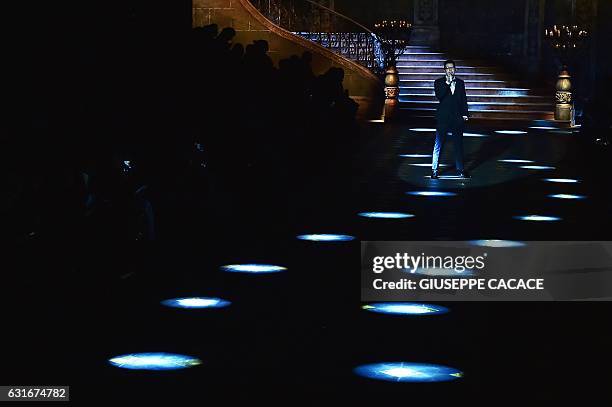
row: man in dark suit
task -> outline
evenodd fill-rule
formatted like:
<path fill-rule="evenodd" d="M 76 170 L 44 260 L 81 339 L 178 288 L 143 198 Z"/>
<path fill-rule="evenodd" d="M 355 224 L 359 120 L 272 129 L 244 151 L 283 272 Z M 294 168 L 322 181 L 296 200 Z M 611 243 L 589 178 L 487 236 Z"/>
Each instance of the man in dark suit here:
<path fill-rule="evenodd" d="M 433 151 L 432 170 L 432 179 L 438 179 L 438 164 L 441 151 L 447 134 L 451 132 L 453 137 L 455 154 L 456 167 L 459 177 L 466 178 L 470 178 L 464 170 L 463 159 L 463 145 L 462 141 L 464 124 L 468 119 L 468 107 L 464 81 L 455 77 L 455 63 L 451 59 L 444 62 L 445 76 L 440 78 L 436 79 L 434 85 L 436 98 L 438 99 L 439 103 L 436 113 L 436 137 Z"/>

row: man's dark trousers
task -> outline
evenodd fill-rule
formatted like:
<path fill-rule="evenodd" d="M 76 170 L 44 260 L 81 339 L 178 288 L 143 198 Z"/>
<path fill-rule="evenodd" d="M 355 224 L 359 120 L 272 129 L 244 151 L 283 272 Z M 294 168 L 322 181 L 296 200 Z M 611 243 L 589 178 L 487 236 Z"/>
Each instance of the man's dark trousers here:
<path fill-rule="evenodd" d="M 452 133 L 454 144 L 456 166 L 457 172 L 464 173 L 463 156 L 463 144 L 462 140 L 464 125 L 464 120 L 461 116 L 468 116 L 467 98 L 465 90 L 465 85 L 463 80 L 455 78 L 455 89 L 453 93 L 449 84 L 445 83 L 447 78 L 443 77 L 436 80 L 434 84 L 435 93 L 439 103 L 436 113 L 436 136 L 433 153 L 432 166 L 433 171 L 437 173 L 440 154 L 448 132 Z"/>

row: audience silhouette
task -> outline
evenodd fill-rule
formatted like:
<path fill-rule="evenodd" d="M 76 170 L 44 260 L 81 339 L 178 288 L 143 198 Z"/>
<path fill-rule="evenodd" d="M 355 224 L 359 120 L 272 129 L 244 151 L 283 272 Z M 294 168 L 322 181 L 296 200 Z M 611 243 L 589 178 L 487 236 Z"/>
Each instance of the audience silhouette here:
<path fill-rule="evenodd" d="M 128 240 L 179 239 L 227 233 L 235 226 L 262 227 L 262 233 L 276 234 L 288 227 L 290 195 L 311 175 L 318 171 L 325 171 L 324 166 L 358 131 L 355 118 L 357 107 L 343 87 L 344 72 L 338 67 L 316 77 L 311 68 L 312 55 L 308 52 L 281 60 L 276 68 L 268 55 L 269 45 L 264 39 L 245 45 L 232 42 L 237 32 L 232 28 L 220 29 L 213 24 L 191 30 L 189 41 L 175 47 L 168 43 L 159 49 L 145 36 L 116 47 L 95 48 L 95 44 L 84 42 L 82 55 L 75 58 L 80 72 L 67 89 L 79 91 L 80 102 L 74 100 L 74 95 L 59 98 L 55 107 L 30 121 L 39 133 L 47 151 L 38 162 L 32 157 L 25 170 L 15 166 L 9 174 L 11 188 L 4 212 L 13 224 L 3 232 L 17 239 L 54 238 Z M 60 105 L 69 99 L 70 112 Z M 50 171 L 47 166 L 51 161 L 58 170 Z"/>

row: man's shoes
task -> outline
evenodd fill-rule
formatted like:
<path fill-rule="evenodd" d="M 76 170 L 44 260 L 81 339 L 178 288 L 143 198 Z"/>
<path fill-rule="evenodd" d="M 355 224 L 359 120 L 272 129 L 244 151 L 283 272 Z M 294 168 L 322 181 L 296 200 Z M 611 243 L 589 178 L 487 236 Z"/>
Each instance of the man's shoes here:
<path fill-rule="evenodd" d="M 438 171 L 436 170 L 432 170 L 431 180 L 432 179 L 437 179 L 439 178 L 438 173 Z"/>
<path fill-rule="evenodd" d="M 468 173 L 464 171 L 460 171 L 459 173 L 458 171 L 458 177 L 461 178 L 466 179 L 470 179 L 471 177 Z"/>

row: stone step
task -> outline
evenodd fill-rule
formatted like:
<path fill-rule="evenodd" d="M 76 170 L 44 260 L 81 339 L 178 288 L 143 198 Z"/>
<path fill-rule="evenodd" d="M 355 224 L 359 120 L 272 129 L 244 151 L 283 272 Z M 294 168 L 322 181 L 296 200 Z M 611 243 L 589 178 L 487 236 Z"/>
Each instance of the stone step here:
<path fill-rule="evenodd" d="M 522 96 L 508 95 L 480 95 L 468 92 L 468 102 L 491 102 L 506 103 L 510 102 L 521 103 L 544 103 L 552 105 L 554 104 L 554 96 L 549 96 L 527 95 Z M 430 94 L 400 93 L 399 102 L 438 102 L 433 92 Z"/>
<path fill-rule="evenodd" d="M 433 59 L 411 60 L 404 60 L 401 55 L 396 63 L 399 65 L 424 66 L 434 66 L 442 68 L 445 61 L 445 59 L 439 59 L 431 58 Z M 487 66 L 491 64 L 484 61 L 468 60 L 455 60 L 456 66 L 472 66 L 476 67 L 481 66 Z"/>
<path fill-rule="evenodd" d="M 509 118 L 481 117 L 477 118 L 471 117 L 468 123 L 469 129 L 476 129 L 482 127 L 490 130 L 491 128 L 524 130 L 530 126 L 547 126 L 561 128 L 570 128 L 570 121 L 559 121 L 552 119 Z M 435 118 L 432 116 L 421 116 L 417 114 L 410 114 L 399 112 L 397 118 L 406 117 L 412 125 L 423 127 L 435 127 Z"/>
<path fill-rule="evenodd" d="M 554 111 L 554 105 L 549 103 L 520 103 L 508 102 L 504 103 L 496 102 L 468 102 L 468 107 L 469 111 L 505 111 L 509 110 L 518 111 Z M 400 107 L 402 107 L 436 109 L 439 103 L 437 101 L 429 102 L 408 102 L 400 99 Z"/>
<path fill-rule="evenodd" d="M 478 80 L 513 80 L 507 74 L 491 73 L 463 73 L 456 76 L 460 79 L 473 81 Z M 420 80 L 418 79 L 435 81 L 437 79 L 443 76 L 443 74 L 432 72 L 405 72 L 401 71 L 398 73 L 401 79 L 405 79 Z"/>
<path fill-rule="evenodd" d="M 534 95 L 545 96 L 550 93 L 549 91 L 537 90 L 513 87 L 492 87 L 482 88 L 470 86 L 466 86 L 466 92 L 468 96 L 473 95 L 486 95 L 509 96 L 523 96 Z M 410 86 L 400 86 L 400 95 L 407 94 L 435 95 L 433 86 L 430 82 L 430 86 L 420 86 L 416 87 Z"/>
<path fill-rule="evenodd" d="M 495 88 L 518 87 L 519 84 L 518 81 L 489 80 L 465 80 L 466 89 L 469 88 Z M 408 79 L 404 79 L 400 78 L 400 88 L 405 87 L 429 87 L 433 89 L 433 80 Z"/>
<path fill-rule="evenodd" d="M 415 57 L 426 57 L 434 59 L 447 59 L 445 53 L 439 52 L 434 52 L 428 51 L 426 52 L 406 52 L 399 57 L 401 58 L 405 58 L 407 59 Z"/>
<path fill-rule="evenodd" d="M 442 54 L 426 53 L 415 53 L 413 54 L 406 54 L 400 55 L 397 59 L 397 63 L 408 63 L 433 62 L 437 62 L 442 68 L 445 61 L 453 58 L 448 58 L 448 56 Z M 483 60 L 467 59 L 453 59 L 456 65 L 484 66 L 486 66 L 491 63 Z"/>
<path fill-rule="evenodd" d="M 530 89 L 522 87 L 520 82 L 499 67 L 489 65 L 486 61 L 476 60 L 454 59 L 457 66 L 457 76 L 465 81 L 472 126 L 477 121 L 503 123 L 528 123 L 537 120 L 552 120 L 554 116 L 554 96 L 550 90 Z M 438 103 L 434 94 L 433 81 L 444 75 L 443 64 L 446 59 L 453 59 L 451 55 L 424 47 L 415 47 L 407 50 L 398 60 L 397 66 L 400 78 L 400 89 L 399 106 L 400 114 L 407 114 L 412 118 L 423 117 L 432 120 Z"/>
<path fill-rule="evenodd" d="M 442 67 L 437 65 L 433 66 L 404 63 L 396 66 L 400 73 L 434 73 L 440 76 L 444 76 L 444 71 Z M 483 66 L 472 66 L 458 65 L 456 68 L 456 74 L 459 76 L 469 73 L 478 73 L 491 74 L 504 73 L 499 67 Z"/>
<path fill-rule="evenodd" d="M 501 119 L 542 120 L 554 120 L 554 113 L 551 111 L 533 111 L 511 110 L 475 110 L 470 112 L 470 117 L 475 118 Z M 400 105 L 398 111 L 402 114 L 407 114 L 412 116 L 425 117 L 435 117 L 435 109 L 402 107 Z"/>
<path fill-rule="evenodd" d="M 414 53 L 433 52 L 437 52 L 437 50 L 433 50 L 430 46 L 425 46 L 411 45 L 406 48 L 406 52 L 404 53 Z"/>

